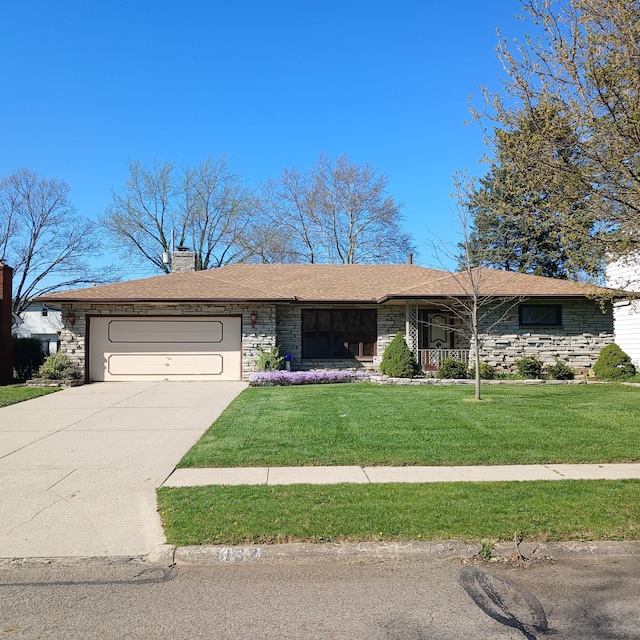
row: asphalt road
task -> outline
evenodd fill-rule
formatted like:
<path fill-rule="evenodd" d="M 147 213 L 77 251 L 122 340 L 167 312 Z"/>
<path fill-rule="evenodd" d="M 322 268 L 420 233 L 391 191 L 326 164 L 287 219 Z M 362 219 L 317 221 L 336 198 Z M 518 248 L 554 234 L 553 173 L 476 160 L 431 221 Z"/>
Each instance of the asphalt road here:
<path fill-rule="evenodd" d="M 386 640 L 517 639 L 640 639 L 640 558 L 628 557 L 602 560 L 588 559 L 533 564 L 525 568 L 499 563 L 464 564 L 460 561 L 418 561 L 412 560 L 342 563 L 332 562 L 310 565 L 283 562 L 164 568 L 141 564 L 103 561 L 74 565 L 46 564 L 0 565 L 0 637 L 10 639 L 189 639 L 382 639 Z"/>

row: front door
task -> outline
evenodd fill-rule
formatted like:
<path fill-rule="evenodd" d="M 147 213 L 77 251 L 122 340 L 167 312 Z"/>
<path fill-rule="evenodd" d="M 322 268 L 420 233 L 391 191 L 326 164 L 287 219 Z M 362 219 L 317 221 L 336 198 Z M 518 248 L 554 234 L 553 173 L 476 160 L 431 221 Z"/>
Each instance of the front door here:
<path fill-rule="evenodd" d="M 452 346 L 451 313 L 443 311 L 432 311 L 423 313 L 423 348 L 428 350 L 423 356 L 422 366 L 425 371 L 433 371 L 437 370 L 440 362 L 440 354 L 437 350 L 446 349 L 450 349 Z"/>
<path fill-rule="evenodd" d="M 428 312 L 426 318 L 426 330 L 427 334 L 426 349 L 447 349 L 451 348 L 451 314 L 448 312 Z"/>

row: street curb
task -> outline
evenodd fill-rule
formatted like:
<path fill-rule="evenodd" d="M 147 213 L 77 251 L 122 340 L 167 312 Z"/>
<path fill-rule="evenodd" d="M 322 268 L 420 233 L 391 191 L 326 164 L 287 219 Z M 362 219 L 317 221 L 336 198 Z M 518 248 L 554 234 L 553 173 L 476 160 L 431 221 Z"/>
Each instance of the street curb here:
<path fill-rule="evenodd" d="M 55 565 L 71 567 L 72 566 L 79 566 L 94 565 L 92 566 L 138 565 L 146 563 L 147 556 L 135 556 L 72 556 L 50 557 L 20 557 L 0 558 L 0 569 L 8 567 L 26 566 L 30 567 L 37 566 Z"/>
<path fill-rule="evenodd" d="M 461 541 L 445 541 L 441 542 L 380 542 L 326 543 L 322 544 L 302 543 L 228 547 L 220 546 L 189 546 L 176 548 L 174 558 L 175 565 L 259 563 L 269 563 L 273 564 L 283 562 L 306 563 L 333 562 L 353 562 L 387 560 L 414 557 L 441 559 L 471 557 L 479 550 L 479 545 L 467 545 Z"/>
<path fill-rule="evenodd" d="M 166 567 L 179 566 L 288 563 L 307 564 L 336 562 L 341 563 L 360 563 L 410 559 L 423 561 L 434 560 L 478 560 L 481 549 L 490 551 L 488 559 L 494 561 L 520 561 L 619 558 L 640 556 L 640 541 L 622 542 L 599 542 L 519 543 L 469 543 L 452 541 L 373 542 L 330 543 L 320 544 L 298 543 L 246 546 L 223 546 L 211 545 L 176 547 L 168 544 L 161 545 L 145 556 L 120 556 L 0 558 L 0 568 L 20 566 L 57 565 L 69 566 L 86 565 L 145 565 Z"/>
<path fill-rule="evenodd" d="M 505 560 L 514 559 L 532 560 L 541 559 L 559 560 L 566 559 L 640 556 L 640 542 L 635 541 L 625 542 L 575 542 L 541 543 L 521 543 L 516 546 L 515 542 L 503 543 L 496 543 L 492 549 L 492 557 Z"/>
<path fill-rule="evenodd" d="M 330 562 L 364 562 L 413 559 L 420 560 L 470 560 L 478 557 L 483 544 L 454 541 L 428 541 L 368 543 L 364 542 L 314 544 L 300 543 L 246 546 L 219 546 L 211 545 L 176 547 L 165 545 L 166 549 L 152 558 L 153 553 L 144 560 L 150 563 L 168 562 L 170 558 L 175 566 L 247 564 L 259 563 L 272 564 L 287 562 L 304 564 Z M 640 542 L 567 542 L 562 543 L 498 543 L 491 545 L 491 560 L 556 560 L 567 559 L 640 556 Z"/>

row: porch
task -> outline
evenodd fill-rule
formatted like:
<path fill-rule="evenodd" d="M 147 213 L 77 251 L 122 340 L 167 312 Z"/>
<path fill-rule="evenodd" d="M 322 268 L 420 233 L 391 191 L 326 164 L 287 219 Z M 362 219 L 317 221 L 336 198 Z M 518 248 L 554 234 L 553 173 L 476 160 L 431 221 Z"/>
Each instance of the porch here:
<path fill-rule="evenodd" d="M 470 359 L 470 352 L 468 340 L 464 337 L 464 333 L 458 325 L 458 320 L 451 311 L 431 308 L 421 308 L 416 306 L 406 305 L 406 325 L 405 338 L 423 372 L 432 375 L 436 372 L 442 361 L 448 358 L 453 358 L 468 364 Z"/>
<path fill-rule="evenodd" d="M 442 349 L 434 348 L 432 349 L 417 349 L 417 360 L 422 370 L 426 373 L 435 373 L 439 367 L 441 362 L 448 358 L 453 358 L 468 364 L 470 359 L 470 349 Z"/>

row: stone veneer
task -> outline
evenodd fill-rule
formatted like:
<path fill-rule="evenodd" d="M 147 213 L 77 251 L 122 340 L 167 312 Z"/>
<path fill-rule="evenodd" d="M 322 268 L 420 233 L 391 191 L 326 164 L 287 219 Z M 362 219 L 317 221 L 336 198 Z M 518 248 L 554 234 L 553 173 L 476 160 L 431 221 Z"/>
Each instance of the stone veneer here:
<path fill-rule="evenodd" d="M 578 373 L 588 374 L 599 355 L 600 350 L 613 341 L 613 315 L 609 307 L 604 314 L 597 301 L 585 299 L 564 299 L 552 298 L 545 300 L 526 301 L 532 304 L 562 304 L 562 327 L 520 327 L 517 304 L 508 314 L 506 318 L 500 319 L 500 310 L 486 318 L 483 324 L 489 331 L 481 335 L 481 359 L 503 371 L 516 371 L 515 361 L 525 356 L 536 355 L 546 364 L 554 364 L 556 360 L 563 361 Z M 490 328 L 495 322 L 499 322 L 495 327 Z"/>
<path fill-rule="evenodd" d="M 82 304 L 62 304 L 62 326 L 60 348 L 81 370 L 85 372 L 86 334 L 86 315 L 151 316 L 242 316 L 242 369 L 245 380 L 254 371 L 260 345 L 266 349 L 278 344 L 281 354 L 289 353 L 292 357 L 292 369 L 337 368 L 377 368 L 384 350 L 398 332 L 406 333 L 406 305 L 349 305 L 348 308 L 376 308 L 378 337 L 377 356 L 371 361 L 362 362 L 351 360 L 301 360 L 301 308 L 347 308 L 346 306 L 327 305 L 223 304 L 190 303 L 162 304 L 145 303 L 127 304 Z M 482 360 L 505 371 L 514 371 L 516 360 L 526 355 L 537 355 L 544 363 L 553 363 L 559 358 L 580 373 L 588 372 L 598 356 L 600 349 L 613 341 L 613 320 L 611 310 L 603 314 L 596 302 L 588 300 L 564 300 L 562 304 L 563 327 L 554 328 L 525 328 L 519 326 L 517 307 L 504 319 L 482 336 Z M 500 318 L 497 311 L 493 318 L 486 318 L 485 326 L 489 327 Z M 257 312 L 256 327 L 251 327 L 251 311 Z M 558 298 L 535 302 L 559 304 Z M 456 339 L 456 347 L 464 348 L 463 344 Z"/>

